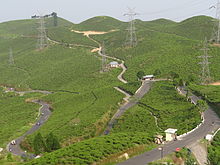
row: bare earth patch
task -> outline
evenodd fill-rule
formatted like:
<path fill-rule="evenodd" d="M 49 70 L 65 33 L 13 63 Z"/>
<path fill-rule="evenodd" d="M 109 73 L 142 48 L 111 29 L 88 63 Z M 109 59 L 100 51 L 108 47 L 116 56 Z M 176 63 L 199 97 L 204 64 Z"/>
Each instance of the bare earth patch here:
<path fill-rule="evenodd" d="M 219 86 L 220 86 L 220 81 L 217 81 L 219 82 L 215 82 L 208 85 Z"/>
<path fill-rule="evenodd" d="M 91 50 L 92 53 L 100 51 L 101 48 L 96 48 L 94 49 Z"/>
<path fill-rule="evenodd" d="M 111 30 L 107 32 L 103 32 L 93 31 L 83 31 L 71 30 L 71 32 L 79 33 L 83 34 L 83 35 L 88 37 L 90 35 L 100 35 L 109 33 L 117 31 L 118 30 Z"/>

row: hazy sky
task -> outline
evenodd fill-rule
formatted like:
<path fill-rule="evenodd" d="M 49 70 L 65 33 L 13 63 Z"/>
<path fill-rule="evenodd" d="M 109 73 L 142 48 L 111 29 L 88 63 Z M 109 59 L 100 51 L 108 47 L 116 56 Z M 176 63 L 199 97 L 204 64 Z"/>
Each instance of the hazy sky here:
<path fill-rule="evenodd" d="M 215 16 L 215 9 L 208 9 L 217 3 L 217 0 L 0 0 L 0 22 L 11 20 L 22 19 L 26 19 L 33 15 L 41 13 L 44 14 L 49 14 L 53 11 L 57 12 L 59 16 L 71 21 L 74 23 L 78 23 L 83 21 L 94 16 L 102 16 L 104 15 L 111 16 L 118 19 L 127 21 L 127 18 L 123 14 L 127 12 L 127 7 L 134 8 L 136 12 L 140 14 L 136 18 L 144 20 L 151 20 L 159 18 L 166 18 L 174 20 L 179 21 L 192 16 L 197 15 L 206 15 Z"/>

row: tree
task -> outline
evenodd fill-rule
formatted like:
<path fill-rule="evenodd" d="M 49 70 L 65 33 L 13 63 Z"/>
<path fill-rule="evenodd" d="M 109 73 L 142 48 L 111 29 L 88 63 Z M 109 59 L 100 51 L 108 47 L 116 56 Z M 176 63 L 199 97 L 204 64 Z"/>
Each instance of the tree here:
<path fill-rule="evenodd" d="M 41 134 L 42 133 L 37 133 L 39 134 L 35 135 L 34 140 L 34 148 L 35 154 L 39 155 L 41 153 L 46 151 L 46 146 L 43 138 Z"/>
<path fill-rule="evenodd" d="M 47 135 L 46 141 L 47 151 L 50 152 L 61 148 L 58 140 L 56 136 L 51 132 L 51 133 Z"/>
<path fill-rule="evenodd" d="M 157 76 L 161 74 L 161 71 L 158 69 L 157 68 L 154 72 L 154 76 Z"/>
<path fill-rule="evenodd" d="M 208 108 L 208 103 L 207 105 L 206 101 L 202 100 L 198 100 L 197 105 L 203 112 L 207 110 Z"/>
<path fill-rule="evenodd" d="M 145 75 L 144 71 L 139 71 L 137 74 L 138 79 L 142 79 L 144 77 L 142 76 L 146 76 Z"/>
<path fill-rule="evenodd" d="M 184 86 L 184 82 L 183 79 L 179 79 L 179 81 L 178 85 L 180 86 Z"/>
<path fill-rule="evenodd" d="M 173 80 L 179 78 L 179 74 L 176 73 L 172 71 L 168 74 L 170 74 L 170 76 Z"/>

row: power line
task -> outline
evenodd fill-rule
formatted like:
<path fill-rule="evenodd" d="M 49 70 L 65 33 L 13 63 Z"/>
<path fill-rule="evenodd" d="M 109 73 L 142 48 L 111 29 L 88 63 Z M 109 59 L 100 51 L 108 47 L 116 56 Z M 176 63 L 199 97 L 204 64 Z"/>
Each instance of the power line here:
<path fill-rule="evenodd" d="M 39 30 L 38 37 L 38 41 L 37 46 L 38 50 L 43 50 L 46 46 L 47 48 L 47 43 L 48 39 L 47 38 L 45 24 L 45 20 L 44 16 L 40 16 L 39 19 L 39 25 L 38 32 Z"/>
<path fill-rule="evenodd" d="M 209 58 L 212 56 L 208 56 L 208 43 L 206 38 L 205 37 L 204 46 L 201 50 L 205 53 L 201 56 L 198 57 L 201 58 L 202 58 L 202 62 L 198 63 L 201 64 L 202 68 L 201 75 L 201 84 L 204 85 L 209 84 L 211 81 L 211 79 L 209 65 L 210 63 L 208 59 Z"/>
<path fill-rule="evenodd" d="M 135 12 L 134 9 L 130 9 L 129 7 L 128 11 L 129 9 L 129 12 L 125 14 L 124 15 L 124 16 L 128 16 L 129 18 L 129 27 L 127 29 L 128 32 L 126 40 L 125 45 L 129 47 L 133 47 L 137 45 L 137 38 L 136 33 L 135 22 L 134 17 L 139 14 Z"/>
<path fill-rule="evenodd" d="M 213 29 L 213 34 L 211 40 L 211 41 L 216 43 L 219 44 L 220 44 L 220 1 L 218 0 L 216 5 L 211 7 L 210 9 L 212 8 L 216 8 L 216 18 L 215 23 Z"/>
<path fill-rule="evenodd" d="M 14 65 L 14 61 L 12 48 L 10 48 L 9 51 L 9 60 L 8 63 L 9 61 L 9 65 Z"/>

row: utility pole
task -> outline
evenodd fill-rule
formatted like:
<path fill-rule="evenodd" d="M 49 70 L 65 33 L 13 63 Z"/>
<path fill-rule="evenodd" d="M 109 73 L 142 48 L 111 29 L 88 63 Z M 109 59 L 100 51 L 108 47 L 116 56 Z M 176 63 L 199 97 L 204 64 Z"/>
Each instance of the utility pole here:
<path fill-rule="evenodd" d="M 45 25 L 45 21 L 44 16 L 39 16 L 39 25 L 40 25 L 38 29 L 39 33 L 38 34 L 38 41 L 37 46 L 38 50 L 43 50 L 46 46 L 47 48 L 47 40 L 48 42 L 47 38 Z"/>
<path fill-rule="evenodd" d="M 107 67 L 107 60 L 105 54 L 106 56 L 105 49 L 105 45 L 103 41 L 101 48 L 102 60 L 101 68 L 101 72 L 106 72 L 107 70 L 106 65 Z"/>
<path fill-rule="evenodd" d="M 136 34 L 135 21 L 134 17 L 139 14 L 137 13 L 136 12 L 135 14 L 134 9 L 130 9 L 129 7 L 129 12 L 125 14 L 124 15 L 124 16 L 128 16 L 129 18 L 129 27 L 126 29 L 128 32 L 125 45 L 129 47 L 135 47 L 137 44 L 137 38 Z"/>
<path fill-rule="evenodd" d="M 12 48 L 10 48 L 9 51 L 9 60 L 8 63 L 9 61 L 9 65 L 14 65 L 14 61 Z"/>
<path fill-rule="evenodd" d="M 204 85 L 209 84 L 211 81 L 211 79 L 209 65 L 210 63 L 208 59 L 209 58 L 212 56 L 208 56 L 208 49 L 209 51 L 208 46 L 207 39 L 205 38 L 204 44 L 204 48 L 200 49 L 204 52 L 204 55 L 198 57 L 201 58 L 202 58 L 202 62 L 198 63 L 201 64 L 202 68 L 201 80 L 201 84 Z"/>
<path fill-rule="evenodd" d="M 213 30 L 213 34 L 211 40 L 211 41 L 216 43 L 219 44 L 220 44 L 220 0 L 218 0 L 216 5 L 211 7 L 210 6 L 210 10 L 212 8 L 216 8 L 216 18 Z"/>

